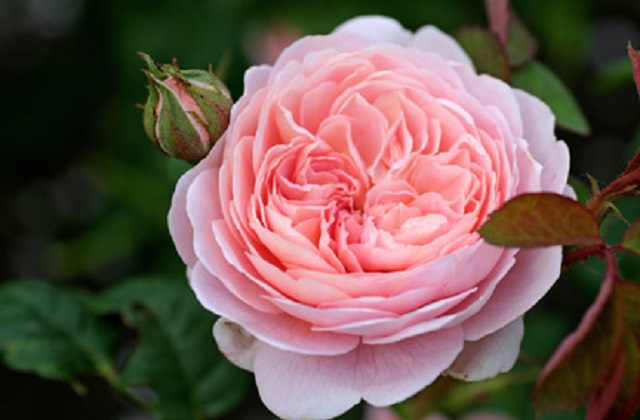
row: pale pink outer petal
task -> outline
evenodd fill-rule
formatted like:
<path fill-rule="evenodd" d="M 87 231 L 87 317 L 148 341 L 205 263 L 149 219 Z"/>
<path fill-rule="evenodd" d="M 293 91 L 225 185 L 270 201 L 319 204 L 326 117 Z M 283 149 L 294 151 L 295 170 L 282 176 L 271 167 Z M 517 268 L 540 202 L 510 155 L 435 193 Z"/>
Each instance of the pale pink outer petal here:
<path fill-rule="evenodd" d="M 446 372 L 450 376 L 463 380 L 472 381 L 478 381 L 493 377 L 498 374 L 510 370 L 515 363 L 520 351 L 520 345 L 524 332 L 523 318 L 518 318 L 499 330 L 476 341 L 467 341 L 462 352 Z"/>
<path fill-rule="evenodd" d="M 475 341 L 502 328 L 522 315 L 544 296 L 560 275 L 562 256 L 562 246 L 557 246 L 520 250 L 516 256 L 516 263 L 496 288 L 493 294 L 481 311 L 464 322 L 465 340 Z"/>
<path fill-rule="evenodd" d="M 220 350 L 232 363 L 245 370 L 252 371 L 257 345 L 256 338 L 240 325 L 221 317 L 215 323 L 213 329 L 214 336 Z"/>
<path fill-rule="evenodd" d="M 519 105 L 523 123 L 523 138 L 529 143 L 529 151 L 542 166 L 542 174 L 541 178 L 542 190 L 560 193 L 564 192 L 568 177 L 570 160 L 568 146 L 562 141 L 557 141 L 554 134 L 555 117 L 549 107 L 538 98 L 518 89 L 514 89 L 515 95 Z"/>
<path fill-rule="evenodd" d="M 267 407 L 280 417 L 291 419 L 321 419 L 332 418 L 346 411 L 363 399 L 375 406 L 387 406 L 408 398 L 435 380 L 453 361 L 462 349 L 463 341 L 461 328 L 455 327 L 388 345 L 361 345 L 349 353 L 338 357 L 324 356 L 309 356 L 280 350 L 262 343 L 259 344 L 253 367 L 260 396 Z"/>
<path fill-rule="evenodd" d="M 178 182 L 172 199 L 172 203 L 168 215 L 168 222 L 169 230 L 174 242 L 177 252 L 188 267 L 192 266 L 198 261 L 194 248 L 194 231 L 189 219 L 187 212 L 187 194 L 193 182 L 200 173 L 212 167 L 219 167 L 221 163 L 225 140 L 224 135 L 216 144 L 206 158 L 193 168 L 182 175 Z"/>
<path fill-rule="evenodd" d="M 230 263 L 234 260 L 226 255 L 232 250 L 215 235 L 215 224 L 222 219 L 222 210 L 217 199 L 219 195 L 219 182 L 218 171 L 214 169 L 200 171 L 197 177 L 193 180 L 186 197 L 187 205 L 187 214 L 193 228 L 193 247 L 199 263 L 203 265 L 213 276 L 220 280 L 231 293 L 245 303 L 260 311 L 275 313 L 282 312 L 273 305 L 261 297 L 265 291 L 249 279 L 246 273 L 241 272 Z M 245 251 L 238 248 L 237 253 L 241 254 Z"/>
<path fill-rule="evenodd" d="M 378 43 L 388 42 L 400 45 L 407 45 L 411 40 L 412 34 L 395 20 L 384 16 L 362 16 L 346 21 L 335 29 L 333 33 L 345 33 L 352 34 L 371 41 Z"/>
<path fill-rule="evenodd" d="M 359 337 L 327 332 L 312 332 L 309 324 L 284 314 L 263 313 L 245 304 L 231 294 L 217 278 L 207 271 L 201 263 L 197 263 L 189 272 L 190 283 L 199 301 L 206 309 L 242 326 L 259 340 L 279 348 L 303 354 L 337 355 L 347 353 L 356 347 L 359 341 Z"/>
<path fill-rule="evenodd" d="M 473 63 L 461 47 L 452 37 L 433 26 L 424 26 L 417 31 L 409 45 L 418 49 L 424 52 L 431 52 L 436 54 L 448 61 L 460 63 L 473 68 Z"/>
<path fill-rule="evenodd" d="M 266 85 L 271 72 L 271 66 L 263 65 L 258 66 L 253 66 L 247 70 L 244 76 L 244 93 L 241 99 L 244 98 L 243 102 L 238 101 L 235 106 L 238 110 L 242 109 L 249 100 L 258 90 Z"/>

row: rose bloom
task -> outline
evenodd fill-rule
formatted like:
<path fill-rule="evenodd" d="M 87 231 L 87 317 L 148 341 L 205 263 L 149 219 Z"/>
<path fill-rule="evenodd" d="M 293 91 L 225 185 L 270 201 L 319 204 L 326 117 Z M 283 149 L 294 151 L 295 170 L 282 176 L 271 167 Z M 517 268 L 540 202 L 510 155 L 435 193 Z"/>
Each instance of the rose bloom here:
<path fill-rule="evenodd" d="M 179 253 L 187 265 L 190 283 L 203 307 L 221 316 L 213 330 L 220 350 L 236 365 L 254 372 L 260 396 L 268 408 L 283 418 L 317 419 L 338 416 L 363 399 L 375 406 L 387 406 L 408 398 L 442 374 L 468 380 L 480 380 L 510 369 L 516 360 L 523 332 L 522 315 L 548 291 L 560 273 L 561 246 L 532 249 L 503 248 L 487 244 L 476 231 L 491 213 L 517 194 L 540 191 L 565 193 L 569 162 L 567 146 L 554 137 L 554 116 L 543 102 L 494 78 L 479 74 L 456 41 L 433 27 L 423 27 L 413 34 L 388 17 L 361 17 L 346 22 L 329 35 L 303 37 L 283 51 L 273 66 L 254 66 L 245 73 L 245 92 L 232 109 L 230 126 L 208 156 L 179 180 L 169 216 L 170 230 Z"/>

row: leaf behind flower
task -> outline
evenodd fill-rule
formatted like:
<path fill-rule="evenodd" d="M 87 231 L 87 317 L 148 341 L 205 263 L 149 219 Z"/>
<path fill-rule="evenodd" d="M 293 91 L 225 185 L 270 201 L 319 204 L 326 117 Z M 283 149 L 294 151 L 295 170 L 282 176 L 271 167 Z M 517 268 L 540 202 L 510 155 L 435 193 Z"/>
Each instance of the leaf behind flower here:
<path fill-rule="evenodd" d="M 123 383 L 134 391 L 142 387 L 149 387 L 155 399 L 152 403 L 163 418 L 187 418 L 200 419 L 219 415 L 241 403 L 249 383 L 249 374 L 230 364 L 220 353 L 212 336 L 212 327 L 216 317 L 200 306 L 185 280 L 174 280 L 159 278 L 139 278 L 125 281 L 105 293 L 98 302 L 100 309 L 106 312 L 120 312 L 126 323 L 140 332 L 139 343 L 121 371 Z"/>
<path fill-rule="evenodd" d="M 512 82 L 513 86 L 524 90 L 536 96 L 546 103 L 552 110 L 556 118 L 557 125 L 563 128 L 585 136 L 590 133 L 590 127 L 584 115 L 577 102 L 570 91 L 552 71 L 538 61 L 532 61 L 514 71 L 512 75 Z"/>
<path fill-rule="evenodd" d="M 505 49 L 495 33 L 480 27 L 466 27 L 459 30 L 455 33 L 455 37 L 471 59 L 478 73 L 483 74 L 488 74 L 503 80 L 508 81 L 511 76 L 511 72 Z"/>
<path fill-rule="evenodd" d="M 640 219 L 632 224 L 626 231 L 621 244 L 624 248 L 633 252 L 640 255 Z"/>
<path fill-rule="evenodd" d="M 111 327 L 98 318 L 90 309 L 84 300 L 71 291 L 58 288 L 42 282 L 25 280 L 10 283 L 0 288 L 0 351 L 5 362 L 11 368 L 35 373 L 45 378 L 69 382 L 77 392 L 83 392 L 84 388 L 79 381 L 79 375 L 94 374 L 110 375 L 112 355 L 115 347 L 115 334 Z"/>

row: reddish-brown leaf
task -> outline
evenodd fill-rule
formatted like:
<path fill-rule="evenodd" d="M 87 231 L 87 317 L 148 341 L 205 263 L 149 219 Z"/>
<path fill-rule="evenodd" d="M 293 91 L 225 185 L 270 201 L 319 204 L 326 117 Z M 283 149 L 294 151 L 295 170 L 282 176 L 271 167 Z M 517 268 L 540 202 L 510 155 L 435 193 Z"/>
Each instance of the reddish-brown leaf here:
<path fill-rule="evenodd" d="M 640 255 L 640 219 L 638 219 L 627 229 L 625 233 L 621 244 L 624 249 L 631 251 Z"/>
<path fill-rule="evenodd" d="M 627 420 L 632 418 L 637 409 L 640 402 L 640 345 L 638 338 L 627 332 L 624 337 L 625 338 L 624 349 L 624 357 L 625 361 L 624 372 L 619 390 L 615 400 L 609 410 L 606 419 Z"/>
<path fill-rule="evenodd" d="M 621 390 L 625 376 L 625 369 L 627 365 L 627 359 L 623 341 L 622 339 L 616 351 L 612 355 L 610 364 L 605 375 L 599 383 L 597 388 L 589 397 L 586 420 L 598 420 L 607 418 L 608 413 L 612 410 Z M 623 334 L 623 338 L 627 337 Z"/>
<path fill-rule="evenodd" d="M 599 232 L 598 223 L 593 214 L 582 204 L 565 196 L 552 193 L 534 193 L 520 195 L 508 201 L 499 209 L 491 214 L 488 221 L 478 230 L 484 239 L 493 244 L 511 247 L 533 247 L 557 245 L 597 245 L 603 242 Z"/>
<path fill-rule="evenodd" d="M 596 301 L 585 314 L 577 329 L 563 341 L 545 367 L 539 379 L 534 392 L 535 405 L 540 413 L 545 413 L 569 409 L 586 402 L 599 393 L 610 406 L 611 399 L 609 394 L 616 394 L 618 389 L 607 390 L 607 380 L 612 379 L 611 371 L 615 371 L 618 352 L 623 339 L 624 327 L 624 306 L 618 293 L 613 293 L 613 287 L 617 279 L 616 267 L 611 265 L 612 261 L 608 261 L 607 273 Z M 617 388 L 621 387 L 619 382 Z"/>
<path fill-rule="evenodd" d="M 498 39 L 503 46 L 507 46 L 507 35 L 509 19 L 509 0 L 485 0 L 485 5 L 486 7 L 490 30 L 498 37 Z"/>
<path fill-rule="evenodd" d="M 587 411 L 590 416 L 595 419 L 603 418 L 621 420 L 627 420 L 632 418 L 640 402 L 640 285 L 619 279 L 614 282 L 614 292 L 623 306 L 624 327 L 623 340 L 616 356 L 616 364 L 610 372 L 610 380 L 604 382 L 606 394 L 596 395 L 591 400 Z"/>
<path fill-rule="evenodd" d="M 488 74 L 506 81 L 510 80 L 511 76 L 511 71 L 504 46 L 500 42 L 497 36 L 492 32 L 483 28 L 477 27 L 464 27 L 454 33 L 455 37 L 471 59 L 478 73 Z"/>
<path fill-rule="evenodd" d="M 637 341 L 640 341 L 640 285 L 627 281 L 618 280 L 616 286 L 620 291 L 620 295 L 623 297 L 625 314 L 625 325 L 627 330 L 636 337 Z"/>

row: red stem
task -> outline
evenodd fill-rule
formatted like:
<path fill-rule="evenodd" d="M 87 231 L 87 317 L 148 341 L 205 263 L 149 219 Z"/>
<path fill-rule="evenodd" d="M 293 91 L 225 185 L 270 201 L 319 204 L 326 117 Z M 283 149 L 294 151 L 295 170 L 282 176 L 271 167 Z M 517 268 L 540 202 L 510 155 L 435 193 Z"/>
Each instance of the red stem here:
<path fill-rule="evenodd" d="M 623 175 L 627 174 L 640 167 L 640 149 L 636 154 L 630 162 L 623 173 Z"/>
<path fill-rule="evenodd" d="M 606 262 L 606 272 L 605 276 L 613 276 L 615 281 L 620 278 L 617 261 L 616 254 L 616 247 L 606 246 L 604 250 L 604 255 Z"/>

